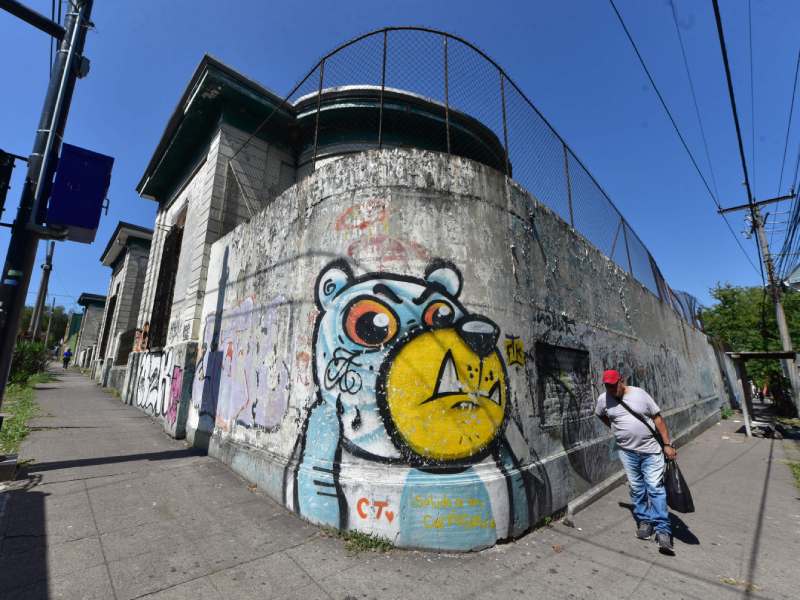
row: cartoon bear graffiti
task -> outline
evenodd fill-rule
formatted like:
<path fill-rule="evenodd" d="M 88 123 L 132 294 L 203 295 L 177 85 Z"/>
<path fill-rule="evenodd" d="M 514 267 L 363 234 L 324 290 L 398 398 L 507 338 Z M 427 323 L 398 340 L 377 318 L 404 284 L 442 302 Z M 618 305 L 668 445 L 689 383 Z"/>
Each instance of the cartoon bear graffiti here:
<path fill-rule="evenodd" d="M 509 386 L 505 363 L 497 347 L 499 328 L 485 317 L 468 312 L 458 300 L 463 282 L 458 268 L 439 259 L 428 266 L 423 279 L 387 273 L 370 273 L 356 278 L 346 262 L 338 259 L 323 269 L 316 282 L 316 302 L 320 312 L 315 325 L 313 375 L 318 390 L 316 400 L 310 408 L 285 475 L 285 505 L 312 522 L 343 529 L 356 529 L 382 534 L 401 546 L 467 550 L 493 545 L 497 539 L 518 536 L 532 524 L 531 477 L 521 468 L 506 437 L 506 428 L 514 425 L 509 417 Z"/>

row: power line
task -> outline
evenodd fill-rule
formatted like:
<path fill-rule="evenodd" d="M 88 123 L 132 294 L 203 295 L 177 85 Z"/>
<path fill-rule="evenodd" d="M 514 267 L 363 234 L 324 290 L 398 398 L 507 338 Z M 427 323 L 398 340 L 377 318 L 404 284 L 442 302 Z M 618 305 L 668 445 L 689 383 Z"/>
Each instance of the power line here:
<path fill-rule="evenodd" d="M 748 0 L 748 37 L 750 72 L 750 88 L 751 110 L 751 139 L 752 143 L 751 150 L 751 164 L 753 183 L 753 188 L 756 188 L 756 164 L 755 160 L 756 150 L 755 123 L 754 81 L 753 55 L 752 32 L 752 0 Z"/>
<path fill-rule="evenodd" d="M 725 42 L 721 17 L 717 0 L 712 0 L 723 62 L 726 76 L 726 80 L 736 133 L 739 151 L 744 177 L 744 182 L 747 194 L 747 201 L 751 206 L 751 216 L 754 221 L 757 217 L 753 205 L 753 197 L 750 184 L 744 150 L 741 131 L 735 99 L 726 45 Z M 756 247 L 759 258 L 759 269 L 762 282 L 762 285 L 766 285 L 763 269 L 763 261 L 760 246 L 757 242 Z"/>
<path fill-rule="evenodd" d="M 785 139 L 785 143 L 782 161 L 777 195 L 780 195 L 781 190 L 787 152 L 790 132 L 794 108 L 793 109 L 796 95 L 798 76 L 798 72 L 800 69 L 800 51 L 798 51 L 798 55 L 796 65 L 792 90 L 792 94 L 789 111 L 788 122 Z"/>
<path fill-rule="evenodd" d="M 706 179 L 703 175 L 695 159 L 677 125 L 667 105 L 642 57 L 636 44 L 613 0 L 609 0 L 612 7 L 632 47 L 656 94 L 687 154 L 698 175 L 701 179 L 708 193 L 718 210 L 722 208 L 717 198 L 712 191 Z M 759 271 L 746 251 L 740 241 L 730 224 L 726 216 L 722 214 L 723 219 L 737 244 L 754 270 Z M 761 277 L 763 283 L 763 269 L 761 269 Z M 749 182 L 748 184 L 748 194 L 749 192 Z"/>
<path fill-rule="evenodd" d="M 698 123 L 702 139 L 707 160 L 711 178 L 715 193 L 716 198 L 719 199 L 719 193 L 711 159 L 705 131 L 703 125 L 692 77 L 691 76 L 688 60 L 683 40 L 678 21 L 676 8 L 674 0 L 670 0 L 672 16 L 680 46 L 683 62 L 686 73 Z"/>

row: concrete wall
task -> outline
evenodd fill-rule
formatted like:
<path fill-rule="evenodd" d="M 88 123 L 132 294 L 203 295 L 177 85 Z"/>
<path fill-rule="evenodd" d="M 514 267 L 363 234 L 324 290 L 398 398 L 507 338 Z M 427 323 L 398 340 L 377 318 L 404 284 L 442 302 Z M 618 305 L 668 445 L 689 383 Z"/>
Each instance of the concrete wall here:
<path fill-rule="evenodd" d="M 89 303 L 85 308 L 78 337 L 77 348 L 77 353 L 81 353 L 98 342 L 98 336 L 102 321 L 104 310 L 104 305 Z"/>
<path fill-rule="evenodd" d="M 178 265 L 166 346 L 157 352 L 131 354 L 132 361 L 122 391 L 123 400 L 160 419 L 169 434 L 183 438 L 188 409 L 208 271 L 211 246 L 223 234 L 252 216 L 294 182 L 293 158 L 284 150 L 256 139 L 240 152 L 233 161 L 229 160 L 246 140 L 248 135 L 224 123 L 210 144 L 206 155 L 188 181 L 158 211 L 149 262 L 144 280 L 143 295 L 138 321 L 139 328 L 150 322 L 166 232 L 175 222 L 182 210 L 186 208 L 186 218 Z M 183 390 L 176 409 L 172 410 L 165 390 Z M 173 385 L 175 368 L 179 369 L 188 386 Z"/>
<path fill-rule="evenodd" d="M 199 348 L 186 436 L 311 522 L 384 535 L 400 546 L 455 550 L 474 550 L 518 534 L 619 469 L 610 434 L 592 413 L 602 369 L 619 367 L 657 399 L 676 437 L 708 424 L 727 397 L 714 350 L 704 337 L 551 212 L 498 172 L 469 160 L 429 152 L 388 150 L 357 154 L 328 163 L 274 200 L 259 214 L 214 244 L 210 254 Z"/>
<path fill-rule="evenodd" d="M 161 351 L 134 353 L 130 355 L 127 373 L 120 388 L 123 401 L 136 406 L 144 412 L 160 421 L 166 432 L 177 439 L 185 437 L 186 431 L 185 427 L 189 405 L 188 401 L 195 370 L 197 344 L 192 341 L 173 345 Z"/>

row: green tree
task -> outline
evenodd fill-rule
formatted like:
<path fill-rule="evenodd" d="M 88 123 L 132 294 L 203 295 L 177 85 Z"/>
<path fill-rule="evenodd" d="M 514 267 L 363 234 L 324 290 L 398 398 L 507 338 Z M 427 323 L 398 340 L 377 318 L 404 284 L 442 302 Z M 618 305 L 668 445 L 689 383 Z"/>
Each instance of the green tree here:
<path fill-rule="evenodd" d="M 64 306 L 56 306 L 52 316 L 53 320 L 50 330 L 50 334 L 45 347 L 50 348 L 56 344 L 62 337 L 66 328 L 69 317 Z M 20 327 L 20 337 L 26 337 L 33 311 L 33 307 L 29 306 L 25 306 L 22 313 Z M 43 340 L 51 315 L 51 306 L 46 306 L 43 314 L 40 320 L 40 330 L 37 337 L 39 340 Z"/>
<path fill-rule="evenodd" d="M 759 287 L 735 287 L 728 284 L 718 285 L 710 291 L 717 304 L 702 311 L 701 317 L 706 333 L 727 343 L 733 351 L 782 351 L 774 307 L 769 294 Z M 794 349 L 800 348 L 800 292 L 789 291 L 782 296 L 785 313 Z M 753 361 L 747 363 L 748 373 L 760 387 L 769 379 L 779 376 L 781 372 L 780 362 L 776 360 Z"/>

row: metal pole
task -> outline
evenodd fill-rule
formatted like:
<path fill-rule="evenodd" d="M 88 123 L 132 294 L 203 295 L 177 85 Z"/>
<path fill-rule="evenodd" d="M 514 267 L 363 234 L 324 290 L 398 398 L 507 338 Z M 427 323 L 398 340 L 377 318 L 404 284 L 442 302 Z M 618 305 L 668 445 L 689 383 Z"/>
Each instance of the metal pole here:
<path fill-rule="evenodd" d="M 315 168 L 318 146 L 319 117 L 321 105 L 321 97 L 323 85 L 325 61 L 324 59 L 320 64 L 320 72 L 318 90 L 318 95 L 316 112 L 314 136 L 314 144 L 312 166 Z"/>
<path fill-rule="evenodd" d="M 45 337 L 45 346 L 49 351 L 49 337 L 54 316 L 55 303 L 56 299 L 54 295 L 51 306 L 50 317 L 48 321 L 48 324 Z"/>
<path fill-rule="evenodd" d="M 564 156 L 564 166 L 567 190 L 568 208 L 569 210 L 570 224 L 574 229 L 574 219 L 572 197 L 570 175 L 569 170 L 568 151 L 566 145 L 562 143 L 563 150 Z"/>
<path fill-rule="evenodd" d="M 451 153 L 450 124 L 449 115 L 449 62 L 448 37 L 443 35 L 444 45 L 444 88 L 445 110 L 446 139 L 448 156 Z"/>
<path fill-rule="evenodd" d="M 609 258 L 614 259 L 616 245 L 618 238 L 620 229 L 622 226 L 622 221 L 621 218 L 613 239 L 610 253 Z"/>
<path fill-rule="evenodd" d="M 776 318 L 783 351 L 793 352 L 791 340 L 781 299 L 781 290 L 776 277 L 767 239 L 759 206 L 752 203 L 751 208 L 753 223 L 761 250 L 762 258 L 767 270 L 770 290 L 776 313 Z M 795 361 L 791 359 L 782 359 L 782 364 L 785 375 L 789 378 L 793 401 L 800 414 L 800 383 Z"/>
<path fill-rule="evenodd" d="M 52 269 L 52 260 L 55 246 L 55 242 L 51 241 L 49 244 L 45 261 L 42 265 L 43 271 L 36 302 L 30 323 L 28 332 L 31 336 L 31 339 L 35 341 L 39 332 L 39 327 L 45 304 L 48 287 L 50 273 Z"/>
<path fill-rule="evenodd" d="M 750 413 L 751 403 L 751 396 L 749 383 L 747 377 L 745 364 L 743 359 L 735 359 L 735 364 L 739 383 L 742 389 L 743 397 L 743 401 L 741 404 L 742 413 L 745 426 L 746 437 L 752 437 L 751 426 L 751 417 Z"/>
<path fill-rule="evenodd" d="M 633 277 L 634 275 L 628 241 L 627 230 L 627 226 L 623 219 L 621 220 L 621 224 L 625 246 L 629 267 L 629 272 Z"/>
<path fill-rule="evenodd" d="M 40 234 L 29 225 L 38 217 L 34 211 L 36 190 L 42 200 L 47 198 L 54 168 L 52 158 L 58 154 L 73 94 L 77 71 L 72 65 L 75 57 L 82 55 L 94 0 L 73 0 L 65 19 L 65 33 L 55 60 L 36 135 L 20 202 L 0 280 L 0 405 L 6 385 L 16 338 L 34 263 Z M 41 170 L 46 158 L 47 170 Z"/>
<path fill-rule="evenodd" d="M 382 68 L 381 81 L 380 107 L 379 112 L 378 149 L 382 149 L 382 127 L 383 119 L 384 99 L 386 68 L 387 53 L 388 31 L 384 30 L 383 43 Z"/>
<path fill-rule="evenodd" d="M 510 167 L 508 145 L 507 118 L 506 120 L 506 105 L 504 87 L 504 75 L 502 71 L 500 73 L 500 86 L 502 105 L 502 119 L 504 139 L 506 173 L 506 175 L 510 177 Z"/>

